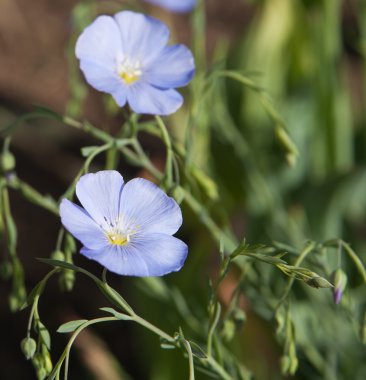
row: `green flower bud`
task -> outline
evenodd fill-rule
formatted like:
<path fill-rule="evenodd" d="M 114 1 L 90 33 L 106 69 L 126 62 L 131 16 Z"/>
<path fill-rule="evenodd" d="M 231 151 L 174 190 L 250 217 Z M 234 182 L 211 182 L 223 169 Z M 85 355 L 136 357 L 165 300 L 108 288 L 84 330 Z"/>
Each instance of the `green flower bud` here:
<path fill-rule="evenodd" d="M 60 285 L 63 291 L 71 291 L 73 288 L 75 280 L 75 275 L 74 271 L 66 269 L 62 272 L 62 276 L 60 278 Z"/>
<path fill-rule="evenodd" d="M 54 251 L 51 255 L 51 259 L 55 260 L 64 261 L 65 261 L 65 256 L 63 252 L 59 250 Z"/>
<path fill-rule="evenodd" d="M 28 361 L 30 359 L 34 356 L 37 346 L 35 340 L 29 337 L 25 337 L 21 342 L 21 347 L 22 351 Z"/>
<path fill-rule="evenodd" d="M 16 162 L 15 158 L 13 154 L 7 151 L 8 152 L 3 152 L 0 156 L 0 167 L 2 172 L 5 173 L 12 171 L 15 169 Z"/>

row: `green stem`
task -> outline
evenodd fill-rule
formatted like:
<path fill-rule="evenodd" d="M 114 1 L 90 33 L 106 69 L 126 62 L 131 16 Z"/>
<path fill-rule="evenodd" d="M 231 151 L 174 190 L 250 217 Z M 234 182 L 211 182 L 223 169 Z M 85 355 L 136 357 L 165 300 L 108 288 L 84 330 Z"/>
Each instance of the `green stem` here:
<path fill-rule="evenodd" d="M 175 339 L 171 336 L 166 333 L 159 328 L 142 318 L 134 313 L 130 316 L 132 316 L 132 321 L 133 321 L 143 326 L 149 330 L 153 332 L 162 338 L 169 342 L 175 342 Z"/>
<path fill-rule="evenodd" d="M 163 121 L 160 116 L 155 116 L 155 118 L 160 129 L 162 134 L 163 141 L 165 145 L 167 150 L 166 157 L 166 168 L 165 168 L 167 187 L 170 189 L 173 183 L 173 154 L 172 145 L 169 134 L 165 125 Z"/>
<path fill-rule="evenodd" d="M 48 380 L 50 380 L 54 379 L 56 375 L 59 371 L 63 363 L 67 357 L 68 357 L 73 343 L 81 331 L 85 329 L 87 327 L 94 324 L 103 322 L 114 321 L 118 321 L 119 319 L 115 317 L 103 317 L 88 321 L 79 326 L 72 335 L 64 351 L 61 356 L 50 375 L 49 376 Z M 65 363 L 65 367 L 64 378 L 66 380 L 68 376 L 68 358 Z"/>
<path fill-rule="evenodd" d="M 213 369 L 220 375 L 222 380 L 234 380 L 234 378 L 229 374 L 226 371 L 213 357 L 209 356 L 205 359 Z"/>
<path fill-rule="evenodd" d="M 192 350 L 190 345 L 188 341 L 184 339 L 183 343 L 186 349 L 188 355 L 189 367 L 189 380 L 195 380 L 194 368 L 194 364 Z"/>
<path fill-rule="evenodd" d="M 342 241 L 341 240 L 341 244 L 344 248 L 347 253 L 353 261 L 355 265 L 360 273 L 362 277 L 364 282 L 366 283 L 366 271 L 364 266 L 362 262 L 358 256 L 351 248 L 346 242 Z"/>
<path fill-rule="evenodd" d="M 94 137 L 107 143 L 113 141 L 114 139 L 107 133 L 95 127 L 89 123 L 87 121 L 83 123 L 66 116 L 62 118 L 63 123 L 74 128 L 81 130 L 93 136 Z"/>
<path fill-rule="evenodd" d="M 8 182 L 8 186 L 13 189 L 18 191 L 23 197 L 32 203 L 45 209 L 58 216 L 59 214 L 58 206 L 56 201 L 48 195 L 46 197 L 41 194 L 36 190 L 29 185 L 18 178 L 15 178 Z"/>
<path fill-rule="evenodd" d="M 221 307 L 220 303 L 217 302 L 215 306 L 214 315 L 214 317 L 209 329 L 208 333 L 207 344 L 207 355 L 210 356 L 211 356 L 212 350 L 212 341 L 214 332 L 219 320 L 221 313 Z"/>

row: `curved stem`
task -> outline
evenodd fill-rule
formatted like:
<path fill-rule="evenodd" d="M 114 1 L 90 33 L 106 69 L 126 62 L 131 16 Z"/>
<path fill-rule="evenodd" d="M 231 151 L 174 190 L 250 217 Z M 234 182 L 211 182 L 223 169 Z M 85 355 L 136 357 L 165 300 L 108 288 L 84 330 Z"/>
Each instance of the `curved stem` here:
<path fill-rule="evenodd" d="M 356 267 L 360 273 L 362 277 L 364 282 L 366 283 L 366 271 L 364 266 L 362 262 L 358 256 L 352 249 L 350 246 L 350 245 L 343 241 L 341 241 L 341 244 L 344 248 L 347 253 L 353 261 Z"/>
<path fill-rule="evenodd" d="M 186 340 L 185 339 L 183 343 L 186 349 L 188 355 L 189 367 L 189 380 L 195 380 L 194 368 L 194 364 L 192 350 L 190 345 L 188 341 Z"/>
<path fill-rule="evenodd" d="M 66 347 L 59 360 L 55 366 L 52 372 L 49 376 L 48 380 L 54 379 L 56 374 L 60 369 L 67 356 L 68 358 L 73 343 L 81 331 L 87 327 L 93 324 L 110 321 L 118 321 L 119 319 L 115 317 L 103 317 L 88 321 L 84 323 L 75 330 L 70 339 Z M 68 376 L 68 359 L 66 363 L 65 361 L 65 366 L 64 379 L 66 380 Z"/>

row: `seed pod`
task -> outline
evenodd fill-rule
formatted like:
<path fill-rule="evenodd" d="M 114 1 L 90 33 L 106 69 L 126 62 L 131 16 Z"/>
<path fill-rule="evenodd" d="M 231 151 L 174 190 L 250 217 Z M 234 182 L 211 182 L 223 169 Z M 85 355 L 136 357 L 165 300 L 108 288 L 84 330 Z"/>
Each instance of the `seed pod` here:
<path fill-rule="evenodd" d="M 37 346 L 35 340 L 29 337 L 25 337 L 21 342 L 21 347 L 22 351 L 28 361 L 30 359 L 34 356 Z"/>

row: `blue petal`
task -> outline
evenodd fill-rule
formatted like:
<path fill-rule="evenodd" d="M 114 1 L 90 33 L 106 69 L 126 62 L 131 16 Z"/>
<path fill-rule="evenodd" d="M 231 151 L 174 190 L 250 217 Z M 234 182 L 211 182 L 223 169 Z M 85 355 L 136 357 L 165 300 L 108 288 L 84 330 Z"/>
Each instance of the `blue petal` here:
<path fill-rule="evenodd" d="M 124 100 L 122 107 L 126 101 L 126 88 L 122 81 L 118 76 L 111 68 L 102 66 L 94 61 L 88 60 L 80 60 L 80 67 L 83 72 L 87 82 L 93 87 L 98 90 L 104 92 L 113 94 L 117 94 L 123 92 Z M 119 99 L 123 99 L 123 97 L 118 96 Z"/>
<path fill-rule="evenodd" d="M 123 51 L 122 50 L 123 56 L 131 60 L 138 60 L 145 67 L 147 67 L 151 61 L 158 57 L 161 52 L 168 42 L 169 38 L 169 31 L 165 24 L 154 18 L 141 14 L 129 11 L 118 12 L 114 17 L 120 29 Z"/>
<path fill-rule="evenodd" d="M 117 171 L 111 170 L 106 170 L 88 174 L 81 177 L 76 186 L 76 193 L 78 198 L 85 209 L 99 226 L 106 230 L 119 219 L 119 205 L 121 193 L 124 184 L 122 176 Z"/>
<path fill-rule="evenodd" d="M 111 93 L 117 92 L 119 87 L 123 87 L 123 83 L 116 72 L 116 63 L 117 57 L 121 56 L 122 52 L 121 45 L 121 38 L 118 26 L 113 18 L 108 16 L 99 16 L 92 24 L 87 27 L 79 37 L 76 44 L 76 55 L 80 60 L 80 66 L 85 76 L 88 83 L 95 88 L 100 91 Z"/>
<path fill-rule="evenodd" d="M 137 82 L 128 88 L 127 98 L 128 102 L 133 111 L 137 113 L 143 114 L 164 115 L 168 115 L 173 113 L 180 108 L 183 102 L 182 96 L 176 91 L 172 89 L 165 90 L 154 87 L 147 83 L 143 82 Z"/>
<path fill-rule="evenodd" d="M 196 0 L 145 0 L 153 4 L 161 7 L 173 12 L 188 12 L 192 10 L 196 3 Z"/>
<path fill-rule="evenodd" d="M 85 28 L 83 32 L 79 37 L 77 41 L 75 50 L 77 58 L 94 62 L 107 68 L 111 68 L 115 66 L 116 61 L 116 57 L 122 54 L 121 38 L 118 26 L 113 18 L 109 16 L 98 16 L 92 24 Z"/>
<path fill-rule="evenodd" d="M 130 242 L 129 246 L 109 246 L 105 249 L 97 250 L 92 250 L 84 247 L 81 251 L 83 255 L 98 262 L 110 271 L 121 275 L 138 276 L 160 276 L 180 270 L 186 259 L 188 251 L 187 245 L 177 238 L 163 234 L 145 234 Z"/>
<path fill-rule="evenodd" d="M 78 206 L 64 198 L 60 205 L 60 210 L 61 220 L 66 229 L 79 240 L 81 241 L 84 246 L 93 249 L 100 249 L 108 243 L 105 235 L 103 232 L 87 212 Z"/>
<path fill-rule="evenodd" d="M 136 178 L 126 183 L 121 194 L 120 209 L 123 225 L 129 230 L 136 230 L 137 227 L 139 233 L 162 233 L 172 235 L 178 230 L 182 223 L 182 216 L 180 208 L 173 198 L 166 195 L 158 186 L 147 180 L 140 178 Z"/>
<path fill-rule="evenodd" d="M 183 45 L 175 45 L 171 46 L 167 46 L 158 58 L 151 65 L 146 72 L 144 78 L 150 83 L 155 86 L 163 88 L 172 88 L 184 86 L 192 79 L 195 70 L 194 59 L 190 50 Z"/>

